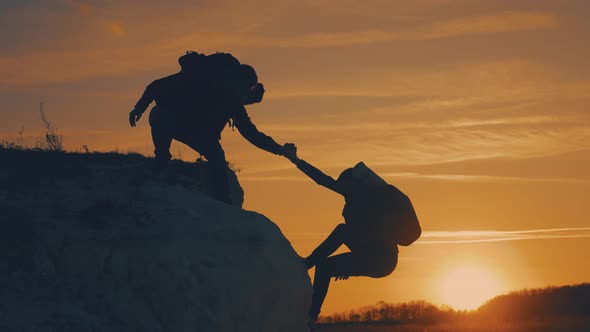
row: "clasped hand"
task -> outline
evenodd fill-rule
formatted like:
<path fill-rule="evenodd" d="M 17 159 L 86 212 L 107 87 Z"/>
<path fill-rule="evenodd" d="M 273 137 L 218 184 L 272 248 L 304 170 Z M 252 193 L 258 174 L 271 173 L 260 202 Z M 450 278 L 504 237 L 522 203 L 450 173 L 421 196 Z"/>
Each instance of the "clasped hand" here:
<path fill-rule="evenodd" d="M 297 148 L 295 144 L 293 143 L 285 143 L 283 147 L 283 155 L 292 162 L 294 163 L 299 160 L 298 156 L 297 155 Z"/>

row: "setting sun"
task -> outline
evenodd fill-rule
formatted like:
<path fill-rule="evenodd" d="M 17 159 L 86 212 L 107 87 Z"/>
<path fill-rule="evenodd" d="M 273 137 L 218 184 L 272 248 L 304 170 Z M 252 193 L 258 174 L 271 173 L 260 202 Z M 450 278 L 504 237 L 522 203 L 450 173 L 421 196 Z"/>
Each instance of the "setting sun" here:
<path fill-rule="evenodd" d="M 470 310 L 475 309 L 489 299 L 499 294 L 500 290 L 500 286 L 498 281 L 493 274 L 485 268 L 473 265 L 464 265 L 452 268 L 441 280 L 440 285 L 440 290 L 443 301 L 450 306 L 458 310 Z"/>

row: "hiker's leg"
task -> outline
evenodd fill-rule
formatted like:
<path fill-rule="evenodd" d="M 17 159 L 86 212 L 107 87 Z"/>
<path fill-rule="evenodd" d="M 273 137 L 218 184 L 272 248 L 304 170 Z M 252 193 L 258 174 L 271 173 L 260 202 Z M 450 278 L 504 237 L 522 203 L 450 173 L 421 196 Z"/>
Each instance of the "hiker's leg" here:
<path fill-rule="evenodd" d="M 313 290 L 312 303 L 310 308 L 309 315 L 311 321 L 316 321 L 318 317 L 329 287 L 331 277 L 338 276 L 351 272 L 351 268 L 355 261 L 355 256 L 351 253 L 346 253 L 326 258 L 317 264 L 316 266 L 313 284 Z"/>
<path fill-rule="evenodd" d="M 210 171 L 211 185 L 211 190 L 215 199 L 231 204 L 231 201 L 229 185 L 227 169 L 227 163 L 224 151 L 219 141 L 215 138 L 205 139 L 198 137 L 180 139 L 181 141 L 200 153 L 207 159 Z"/>
<path fill-rule="evenodd" d="M 227 163 L 224 152 L 218 140 L 215 140 L 213 144 L 209 145 L 208 148 L 203 151 L 203 155 L 207 158 L 211 173 L 212 191 L 215 198 L 231 205 L 230 191 L 228 178 Z"/>
<path fill-rule="evenodd" d="M 375 278 L 380 278 L 389 275 L 395 268 L 397 264 L 397 251 L 377 253 L 368 256 L 364 253 L 360 254 L 352 252 L 336 255 L 325 259 L 317 264 L 314 278 L 312 304 L 309 312 L 309 316 L 312 321 L 316 321 L 327 293 L 331 277 L 342 277 L 347 278 L 351 276 L 365 276 Z"/>
<path fill-rule="evenodd" d="M 311 254 L 311 255 L 304 259 L 304 261 L 308 269 L 316 265 L 323 260 L 336 251 L 344 242 L 347 236 L 348 228 L 346 224 L 339 224 L 330 234 Z"/>
<path fill-rule="evenodd" d="M 172 140 L 173 126 L 173 120 L 166 114 L 165 110 L 160 109 L 157 105 L 150 110 L 149 121 L 151 128 L 152 139 L 155 149 L 154 153 L 156 162 L 157 165 L 162 166 L 166 164 L 171 159 L 170 148 Z"/>

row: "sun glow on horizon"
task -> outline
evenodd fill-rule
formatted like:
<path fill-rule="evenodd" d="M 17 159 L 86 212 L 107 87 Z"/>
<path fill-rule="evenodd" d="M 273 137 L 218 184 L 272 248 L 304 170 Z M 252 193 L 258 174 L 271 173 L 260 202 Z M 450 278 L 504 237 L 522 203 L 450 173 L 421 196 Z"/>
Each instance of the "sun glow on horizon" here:
<path fill-rule="evenodd" d="M 443 302 L 457 310 L 471 310 L 476 309 L 486 301 L 499 294 L 501 290 L 501 286 L 498 280 L 492 272 L 485 268 L 477 265 L 466 264 L 454 267 L 441 279 L 439 289 Z"/>

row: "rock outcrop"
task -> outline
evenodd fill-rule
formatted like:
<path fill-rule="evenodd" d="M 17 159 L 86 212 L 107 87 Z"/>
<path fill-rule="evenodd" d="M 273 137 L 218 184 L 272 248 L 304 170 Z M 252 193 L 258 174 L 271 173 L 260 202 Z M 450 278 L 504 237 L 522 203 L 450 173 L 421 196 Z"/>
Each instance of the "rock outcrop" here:
<path fill-rule="evenodd" d="M 173 163 L 165 172 L 155 173 L 150 170 L 149 160 L 137 155 L 102 154 L 73 154 L 3 150 L 0 158 L 0 331 L 94 331 L 98 332 L 159 331 L 306 331 L 307 312 L 311 299 L 311 283 L 299 257 L 276 225 L 262 215 L 218 202 L 207 196 L 207 163 Z M 235 177 L 232 173 L 234 199 L 241 205 L 243 194 Z"/>

